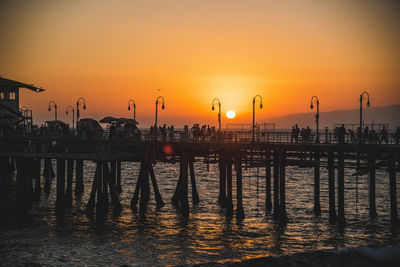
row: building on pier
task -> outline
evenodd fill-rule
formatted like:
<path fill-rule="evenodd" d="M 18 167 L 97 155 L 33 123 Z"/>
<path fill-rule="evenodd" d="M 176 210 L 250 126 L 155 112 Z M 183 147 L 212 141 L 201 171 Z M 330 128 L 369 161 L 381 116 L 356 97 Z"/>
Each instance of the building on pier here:
<path fill-rule="evenodd" d="M 36 87 L 31 84 L 27 84 L 12 80 L 0 77 L 0 136 L 4 134 L 9 131 L 14 132 L 21 125 L 23 129 L 23 133 L 30 132 L 32 128 L 32 111 L 25 108 L 21 108 L 19 100 L 20 100 L 19 92 L 20 88 L 25 88 L 33 91 L 38 93 L 44 91 L 44 89 Z"/>

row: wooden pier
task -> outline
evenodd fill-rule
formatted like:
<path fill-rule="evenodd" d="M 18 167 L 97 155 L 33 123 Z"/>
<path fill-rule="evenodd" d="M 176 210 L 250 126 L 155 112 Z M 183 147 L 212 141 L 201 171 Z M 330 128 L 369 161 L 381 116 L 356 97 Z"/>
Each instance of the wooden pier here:
<path fill-rule="evenodd" d="M 196 205 L 202 198 L 197 191 L 194 162 L 201 161 L 207 164 L 213 163 L 219 165 L 219 191 L 218 202 L 226 211 L 227 216 L 231 216 L 235 213 L 238 220 L 244 219 L 246 212 L 242 199 L 242 168 L 265 168 L 265 188 L 259 188 L 265 191 L 265 212 L 274 216 L 283 226 L 288 218 L 286 211 L 286 166 L 294 166 L 314 169 L 313 199 L 315 216 L 321 215 L 320 191 L 320 168 L 327 168 L 328 178 L 329 222 L 343 229 L 346 223 L 345 208 L 346 203 L 345 194 L 345 168 L 353 168 L 355 173 L 362 175 L 369 174 L 369 213 L 371 218 L 378 216 L 376 209 L 375 173 L 378 168 L 388 172 L 387 180 L 390 197 L 391 224 L 393 229 L 398 228 L 396 173 L 399 169 L 400 145 L 394 144 L 331 144 L 260 142 L 227 142 L 180 140 L 168 142 L 156 141 L 135 141 L 85 140 L 70 137 L 55 140 L 43 138 L 16 138 L 0 139 L 0 173 L 1 205 L 6 205 L 11 191 L 10 184 L 12 177 L 16 177 L 16 209 L 19 215 L 27 212 L 32 201 L 43 193 L 49 194 L 50 179 L 56 178 L 56 195 L 55 209 L 56 215 L 62 217 L 65 211 L 72 206 L 73 192 L 77 198 L 86 190 L 90 190 L 90 197 L 86 207 L 87 214 L 96 216 L 97 224 L 102 224 L 110 203 L 116 213 L 123 208 L 119 200 L 119 193 L 125 189 L 121 187 L 121 162 L 140 162 L 140 169 L 131 203 L 132 211 L 138 211 L 142 215 L 146 214 L 151 192 L 154 193 L 157 209 L 161 209 L 166 202 L 172 204 L 184 215 L 189 215 L 191 205 Z M 163 200 L 157 185 L 157 178 L 153 169 L 156 162 L 179 163 L 180 169 L 175 191 L 171 200 Z M 84 177 L 83 172 L 85 161 L 92 161 L 96 163 L 96 170 L 93 176 Z M 84 188 L 83 181 L 94 177 L 92 188 Z M 232 184 L 236 181 L 236 196 L 232 194 Z M 56 161 L 56 171 L 53 170 L 52 161 Z M 192 201 L 188 197 L 189 188 L 192 193 Z"/>

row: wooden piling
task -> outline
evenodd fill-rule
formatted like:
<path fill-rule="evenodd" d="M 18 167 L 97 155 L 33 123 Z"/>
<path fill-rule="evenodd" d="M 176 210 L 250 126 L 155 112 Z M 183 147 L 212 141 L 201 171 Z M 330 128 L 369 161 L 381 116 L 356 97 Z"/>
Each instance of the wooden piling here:
<path fill-rule="evenodd" d="M 139 199 L 139 195 L 141 187 L 143 177 L 145 170 L 145 164 L 143 160 L 141 163 L 139 172 L 138 177 L 136 184 L 136 185 L 132 200 L 131 201 L 131 207 L 135 212 L 137 204 Z"/>
<path fill-rule="evenodd" d="M 230 155 L 226 160 L 226 168 L 227 186 L 227 199 L 226 203 L 227 215 L 230 216 L 233 214 L 233 209 L 232 190 L 232 159 Z"/>
<path fill-rule="evenodd" d="M 193 204 L 198 204 L 199 202 L 199 197 L 197 189 L 195 177 L 194 164 L 194 158 L 195 157 L 191 156 L 189 162 L 189 166 L 191 182 L 192 196 L 192 200 Z"/>
<path fill-rule="evenodd" d="M 159 209 L 165 205 L 165 204 L 162 199 L 162 197 L 159 190 L 156 179 L 154 171 L 153 166 L 150 162 L 148 165 L 149 169 L 149 172 L 153 188 L 153 190 L 155 195 L 156 205 L 157 209 Z"/>
<path fill-rule="evenodd" d="M 110 198 L 111 198 L 111 202 L 113 206 L 114 212 L 114 213 L 118 213 L 122 210 L 122 206 L 120 203 L 120 201 L 116 191 L 115 182 L 115 177 L 112 177 L 110 169 L 108 168 L 108 164 L 105 164 L 105 166 L 104 171 L 108 174 L 104 177 L 106 177 L 106 181 L 108 185 Z"/>
<path fill-rule="evenodd" d="M 34 161 L 34 171 L 35 189 L 35 195 L 38 199 L 40 197 L 41 193 L 41 160 L 40 158 L 36 158 Z"/>
<path fill-rule="evenodd" d="M 329 150 L 328 155 L 328 184 L 329 190 L 328 188 L 329 200 L 329 220 L 331 224 L 335 223 L 337 218 L 336 214 L 335 201 L 335 183 L 334 162 L 334 152 Z"/>
<path fill-rule="evenodd" d="M 345 224 L 344 203 L 344 152 L 342 147 L 340 147 L 338 153 L 338 216 L 337 220 L 339 228 L 343 229 Z"/>
<path fill-rule="evenodd" d="M 3 205 L 4 203 L 4 198 L 5 200 L 8 196 L 9 182 L 10 173 L 9 162 L 9 157 L 1 157 L 0 160 L 0 200 L 3 200 L 1 204 L 0 205 Z"/>
<path fill-rule="evenodd" d="M 317 151 L 315 152 L 314 173 L 314 213 L 316 216 L 320 216 L 321 215 L 320 198 L 320 155 L 319 151 Z"/>
<path fill-rule="evenodd" d="M 182 187 L 181 186 L 182 190 L 180 201 L 181 210 L 183 214 L 187 216 L 189 213 L 188 191 L 188 158 L 187 151 L 184 151 L 182 156 L 181 161 L 183 161 L 183 168 Z"/>
<path fill-rule="evenodd" d="M 103 167 L 103 204 L 106 211 L 108 207 L 109 198 L 108 187 L 108 180 L 110 179 L 109 175 L 110 175 L 108 164 L 108 162 L 107 161 L 103 161 L 102 165 Z"/>
<path fill-rule="evenodd" d="M 113 182 L 114 185 L 118 184 L 117 183 L 117 162 L 115 161 L 110 161 L 110 178 Z"/>
<path fill-rule="evenodd" d="M 399 225 L 398 221 L 397 204 L 397 191 L 396 178 L 395 159 L 395 155 L 391 154 L 389 158 L 389 173 L 390 193 L 391 213 L 391 226 L 393 230 L 397 229 Z"/>
<path fill-rule="evenodd" d="M 76 175 L 75 173 L 76 179 L 75 192 L 75 196 L 79 196 L 84 192 L 83 175 L 83 160 L 76 160 Z"/>
<path fill-rule="evenodd" d="M 86 213 L 89 215 L 93 215 L 95 205 L 96 201 L 97 182 L 98 177 L 101 175 L 101 171 L 100 166 L 97 162 L 96 167 L 96 169 L 93 181 L 92 188 L 90 195 L 89 200 L 86 206 Z"/>
<path fill-rule="evenodd" d="M 143 176 L 142 178 L 140 199 L 139 202 L 140 213 L 141 215 L 145 215 L 147 210 L 148 204 L 150 197 L 150 193 L 149 174 L 148 161 L 145 161 L 144 164 L 145 164 Z"/>
<path fill-rule="evenodd" d="M 266 191 L 266 212 L 268 213 L 272 211 L 272 207 L 271 190 L 271 167 L 270 154 L 270 150 L 266 150 Z"/>
<path fill-rule="evenodd" d="M 44 187 L 44 191 L 47 197 L 50 193 L 50 189 L 51 167 L 51 159 L 45 159 L 44 164 L 44 168 L 43 175 L 45 179 Z"/>
<path fill-rule="evenodd" d="M 368 150 L 368 158 L 369 178 L 369 216 L 374 219 L 377 215 L 376 210 L 376 181 L 375 162 L 376 158 L 375 151 L 371 148 L 369 152 Z"/>
<path fill-rule="evenodd" d="M 67 162 L 67 180 L 66 199 L 66 205 L 67 207 L 71 207 L 72 205 L 72 198 L 73 200 L 72 194 L 73 176 L 74 164 L 74 160 L 72 159 L 68 159 Z"/>
<path fill-rule="evenodd" d="M 240 220 L 244 218 L 244 212 L 242 200 L 242 164 L 241 155 L 242 154 L 238 153 L 236 159 L 236 187 L 237 199 L 237 203 L 236 216 L 237 220 Z"/>
<path fill-rule="evenodd" d="M 280 201 L 279 205 L 280 210 L 279 219 L 281 223 L 285 223 L 287 219 L 286 207 L 285 200 L 285 177 L 286 157 L 286 151 L 281 149 L 280 154 L 280 160 L 279 169 L 280 167 L 279 177 Z"/>
<path fill-rule="evenodd" d="M 219 194 L 218 201 L 221 207 L 225 207 L 226 201 L 226 168 L 225 155 L 223 155 L 223 152 L 220 152 L 219 157 Z"/>
<path fill-rule="evenodd" d="M 55 205 L 56 215 L 58 216 L 63 215 L 65 208 L 65 160 L 63 159 L 57 159 L 57 179 L 56 188 L 57 186 L 56 195 L 56 201 Z"/>
<path fill-rule="evenodd" d="M 276 217 L 278 217 L 280 212 L 279 205 L 279 167 L 280 163 L 279 158 L 279 152 L 278 150 L 274 150 L 274 157 L 273 176 L 274 174 L 273 180 L 274 194 L 273 199 L 274 197 L 273 215 Z"/>
<path fill-rule="evenodd" d="M 97 196 L 96 203 L 96 225 L 101 227 L 104 223 L 105 215 L 105 208 L 103 202 L 104 202 L 103 193 L 103 163 L 102 161 L 98 161 L 97 163 L 99 167 L 99 171 L 98 174 L 99 174 L 96 178 L 96 192 Z"/>
<path fill-rule="evenodd" d="M 117 170 L 116 177 L 117 175 L 116 179 L 117 179 L 116 183 L 116 187 L 117 193 L 121 193 L 122 192 L 121 179 L 121 161 L 117 161 Z"/>

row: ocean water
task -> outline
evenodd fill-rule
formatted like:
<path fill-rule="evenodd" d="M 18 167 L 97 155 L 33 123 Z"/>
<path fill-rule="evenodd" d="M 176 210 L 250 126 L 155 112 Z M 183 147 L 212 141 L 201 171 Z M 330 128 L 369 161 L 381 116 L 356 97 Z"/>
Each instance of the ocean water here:
<path fill-rule="evenodd" d="M 321 167 L 321 217 L 315 217 L 313 213 L 313 168 L 286 167 L 286 207 L 289 221 L 285 227 L 280 227 L 271 215 L 265 213 L 265 168 L 243 169 L 243 205 L 246 218 L 239 223 L 234 216 L 227 217 L 224 209 L 220 208 L 217 202 L 219 186 L 218 166 L 212 163 L 208 172 L 205 164 L 199 160 L 195 165 L 196 178 L 200 201 L 199 205 L 192 205 L 190 198 L 190 214 L 188 218 L 183 217 L 170 203 L 179 175 L 179 164 L 157 163 L 154 168 L 160 191 L 166 205 L 160 210 L 156 211 L 153 191 L 146 216 L 142 217 L 130 209 L 130 203 L 135 187 L 139 170 L 139 163 L 122 162 L 122 191 L 120 198 L 123 209 L 119 215 L 113 214 L 111 204 L 104 228 L 100 230 L 96 228 L 94 220 L 86 216 L 85 210 L 94 176 L 95 166 L 93 162 L 86 161 L 84 167 L 85 192 L 80 200 L 74 199 L 73 206 L 66 214 L 62 222 L 58 221 L 54 213 L 55 197 L 55 179 L 52 183 L 51 194 L 47 197 L 42 193 L 41 198 L 33 203 L 28 220 L 0 227 L 0 265 L 11 266 L 41 265 L 46 266 L 62 265 L 97 266 L 140 266 L 163 265 L 200 264 L 210 263 L 214 265 L 237 262 L 263 257 L 280 256 L 283 265 L 293 265 L 293 259 L 302 259 L 296 265 L 305 266 L 309 265 L 302 255 L 307 255 L 309 263 L 328 257 L 332 251 L 340 255 L 350 253 L 349 260 L 356 255 L 370 255 L 372 260 L 379 258 L 400 257 L 399 234 L 391 230 L 390 221 L 389 177 L 387 171 L 377 171 L 376 182 L 376 206 L 378 215 L 376 219 L 370 219 L 368 215 L 368 175 L 355 178 L 353 169 L 345 169 L 345 204 L 346 226 L 344 232 L 338 231 L 337 227 L 328 223 L 328 191 L 327 170 Z M 331 258 L 331 265 L 342 265 L 343 258 Z M 235 172 L 233 172 L 234 209 L 236 205 Z M 364 247 L 362 253 L 353 247 Z"/>

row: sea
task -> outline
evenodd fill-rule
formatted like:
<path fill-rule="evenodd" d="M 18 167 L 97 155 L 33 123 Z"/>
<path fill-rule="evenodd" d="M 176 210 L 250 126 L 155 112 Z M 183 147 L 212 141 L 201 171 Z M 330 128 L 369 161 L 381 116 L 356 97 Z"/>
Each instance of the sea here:
<path fill-rule="evenodd" d="M 192 205 L 189 186 L 190 212 L 188 217 L 183 216 L 170 204 L 179 175 L 179 163 L 157 163 L 154 168 L 160 192 L 166 205 L 157 211 L 153 191 L 148 210 L 144 217 L 131 210 L 130 206 L 140 167 L 138 163 L 122 162 L 122 192 L 119 197 L 124 210 L 115 215 L 110 204 L 104 228 L 96 227 L 95 219 L 86 215 L 85 207 L 89 197 L 96 167 L 94 162 L 84 161 L 84 175 L 85 191 L 81 198 L 74 199 L 72 208 L 67 211 L 62 221 L 55 216 L 56 180 L 52 180 L 50 196 L 43 195 L 32 203 L 28 217 L 21 220 L 7 220 L 4 216 L 0 228 L 0 266 L 124 266 L 191 265 L 218 266 L 228 265 L 311 266 L 384 266 L 400 266 L 400 242 L 399 231 L 392 231 L 390 221 L 389 176 L 387 171 L 378 169 L 376 177 L 376 207 L 378 216 L 374 219 L 369 218 L 368 201 L 368 175 L 353 177 L 354 169 L 345 168 L 345 209 L 346 225 L 343 232 L 337 226 L 329 224 L 327 168 L 321 168 L 321 216 L 315 217 L 313 209 L 313 169 L 290 166 L 286 170 L 286 205 L 288 221 L 283 227 L 271 214 L 265 212 L 265 168 L 243 168 L 243 203 L 245 219 L 239 222 L 235 216 L 227 216 L 225 210 L 218 205 L 219 182 L 218 167 L 215 163 L 208 166 L 199 158 L 195 163 L 195 172 L 200 201 L 197 205 Z M 233 173 L 234 210 L 236 205 L 235 171 Z"/>

